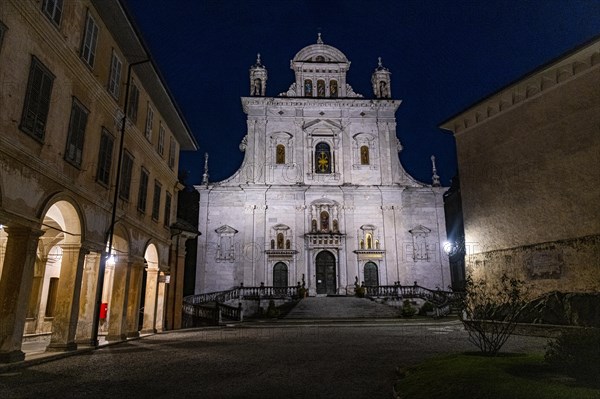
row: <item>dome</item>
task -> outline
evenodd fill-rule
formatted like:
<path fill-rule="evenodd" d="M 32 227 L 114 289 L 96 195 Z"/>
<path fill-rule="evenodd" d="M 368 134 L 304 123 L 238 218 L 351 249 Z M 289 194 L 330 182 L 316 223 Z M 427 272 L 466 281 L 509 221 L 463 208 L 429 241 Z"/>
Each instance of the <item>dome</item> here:
<path fill-rule="evenodd" d="M 292 61 L 295 62 L 304 62 L 327 63 L 348 63 L 348 60 L 342 52 L 335 47 L 324 44 L 319 33 L 318 39 L 316 44 L 313 44 L 303 48 L 296 54 Z"/>

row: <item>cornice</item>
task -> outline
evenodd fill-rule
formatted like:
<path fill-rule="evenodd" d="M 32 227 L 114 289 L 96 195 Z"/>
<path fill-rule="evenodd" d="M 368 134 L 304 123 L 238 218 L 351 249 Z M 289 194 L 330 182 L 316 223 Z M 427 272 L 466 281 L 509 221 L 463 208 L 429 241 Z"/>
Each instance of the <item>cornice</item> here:
<path fill-rule="evenodd" d="M 402 101 L 401 100 L 379 99 L 347 98 L 340 98 L 336 99 L 326 98 L 302 97 L 276 97 L 242 97 L 241 100 L 244 112 L 248 113 L 250 107 L 264 107 L 268 106 L 281 107 L 308 107 L 348 108 L 365 108 L 369 109 L 376 108 L 390 109 L 397 110 Z"/>
<path fill-rule="evenodd" d="M 507 87 L 476 103 L 466 110 L 449 119 L 441 124 L 440 128 L 451 131 L 456 135 L 467 131 L 490 119 L 494 118 L 528 102 L 581 76 L 590 73 L 597 73 L 600 68 L 600 38 L 595 42 L 533 72 Z"/>

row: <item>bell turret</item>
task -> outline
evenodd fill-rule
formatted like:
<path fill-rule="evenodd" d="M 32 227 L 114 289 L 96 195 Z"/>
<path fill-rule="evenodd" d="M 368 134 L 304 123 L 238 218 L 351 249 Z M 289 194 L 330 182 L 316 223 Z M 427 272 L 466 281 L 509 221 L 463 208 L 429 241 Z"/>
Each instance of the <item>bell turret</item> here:
<path fill-rule="evenodd" d="M 251 67 L 249 71 L 250 83 L 250 96 L 265 96 L 266 90 L 267 74 L 267 70 L 264 65 L 261 64 L 260 53 L 256 55 L 257 57 L 256 63 Z"/>
<path fill-rule="evenodd" d="M 391 72 L 386 68 L 382 65 L 381 56 L 378 59 L 378 65 L 372 75 L 371 81 L 373 89 L 374 94 L 376 98 L 391 98 Z"/>

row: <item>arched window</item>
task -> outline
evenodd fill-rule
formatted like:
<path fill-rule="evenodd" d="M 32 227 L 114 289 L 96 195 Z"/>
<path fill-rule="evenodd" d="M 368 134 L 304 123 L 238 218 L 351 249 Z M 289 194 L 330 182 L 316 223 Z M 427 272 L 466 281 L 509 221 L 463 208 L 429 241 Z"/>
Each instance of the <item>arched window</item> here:
<path fill-rule="evenodd" d="M 291 249 L 291 243 L 289 239 L 287 240 L 286 241 L 286 246 L 285 244 L 286 249 Z"/>
<path fill-rule="evenodd" d="M 378 286 L 379 284 L 378 273 L 378 269 L 376 264 L 372 262 L 367 262 L 364 267 L 364 282 L 365 286 Z"/>
<path fill-rule="evenodd" d="M 338 221 L 334 219 L 333 222 L 333 232 L 336 233 L 339 231 Z"/>
<path fill-rule="evenodd" d="M 361 165 L 369 165 L 369 150 L 368 146 L 364 145 L 360 147 L 360 161 Z"/>
<path fill-rule="evenodd" d="M 313 89 L 312 80 L 308 79 L 307 78 L 304 82 L 304 95 L 307 97 L 312 97 L 313 95 Z"/>
<path fill-rule="evenodd" d="M 323 80 L 318 80 L 317 83 L 317 97 L 325 97 L 325 81 Z"/>
<path fill-rule="evenodd" d="M 284 237 L 283 233 L 278 233 L 277 236 L 277 249 L 284 249 Z"/>
<path fill-rule="evenodd" d="M 285 164 L 285 146 L 282 144 L 278 144 L 276 147 L 276 164 Z"/>
<path fill-rule="evenodd" d="M 331 80 L 329 84 L 330 86 L 330 97 L 333 98 L 337 98 L 338 96 L 338 85 L 336 80 Z"/>
<path fill-rule="evenodd" d="M 372 249 L 372 235 L 368 233 L 367 235 L 366 233 L 366 249 Z"/>
<path fill-rule="evenodd" d="M 270 243 L 270 247 L 271 249 L 275 249 L 275 240 L 272 239 Z"/>
<path fill-rule="evenodd" d="M 329 145 L 322 142 L 317 144 L 315 151 L 315 173 L 331 173 L 331 153 Z"/>
<path fill-rule="evenodd" d="M 282 262 L 279 262 L 274 265 L 273 270 L 273 287 L 288 287 L 288 268 L 286 264 Z"/>
<path fill-rule="evenodd" d="M 323 232 L 328 232 L 329 230 L 329 216 L 328 212 L 324 211 L 322 211 L 320 215 L 321 226 L 320 229 Z"/>
<path fill-rule="evenodd" d="M 317 230 L 317 222 L 314 218 L 311 222 L 311 228 L 312 232 L 316 232 Z"/>

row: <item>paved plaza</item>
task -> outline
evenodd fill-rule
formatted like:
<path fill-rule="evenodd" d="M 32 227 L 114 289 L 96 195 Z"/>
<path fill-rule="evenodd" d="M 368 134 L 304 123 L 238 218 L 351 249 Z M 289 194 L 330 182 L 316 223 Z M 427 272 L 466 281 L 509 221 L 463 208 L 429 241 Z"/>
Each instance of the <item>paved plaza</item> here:
<path fill-rule="evenodd" d="M 162 333 L 32 366 L 0 371 L 0 398 L 126 398 L 150 397 L 160 398 L 391 398 L 397 368 L 416 364 L 426 358 L 443 353 L 473 350 L 460 323 L 451 319 L 440 321 L 404 321 L 389 319 L 345 321 L 344 320 L 280 320 L 276 322 L 258 322 L 226 327 L 215 327 Z M 513 336 L 504 349 L 515 352 L 542 351 L 546 340 L 541 338 Z"/>

